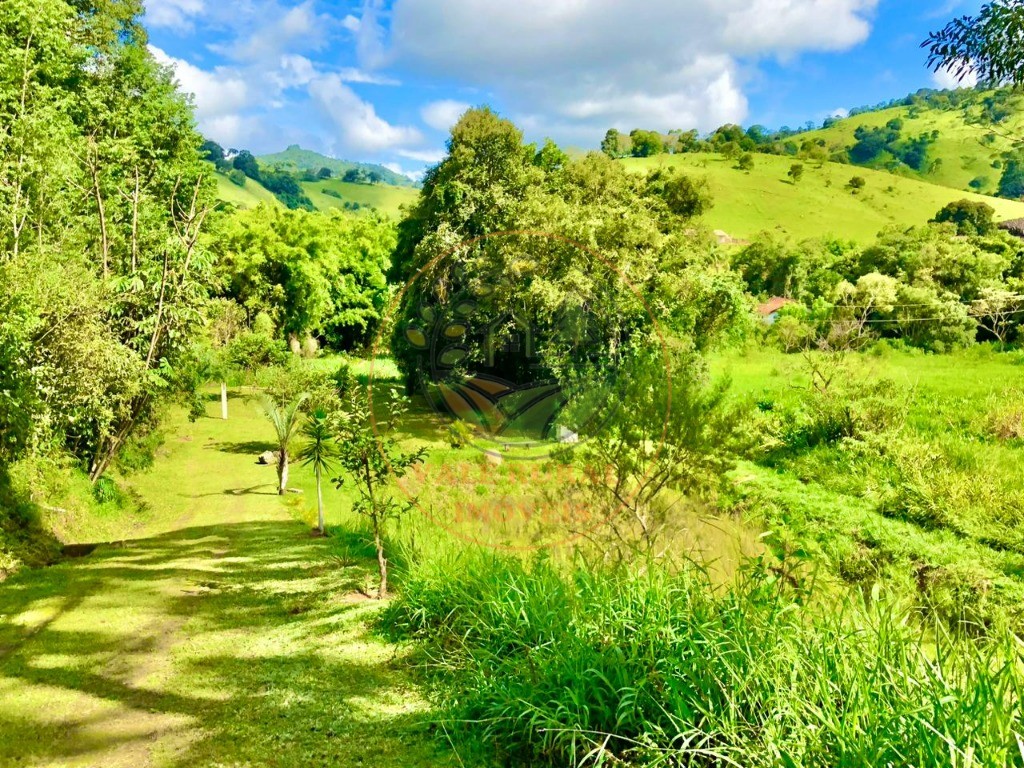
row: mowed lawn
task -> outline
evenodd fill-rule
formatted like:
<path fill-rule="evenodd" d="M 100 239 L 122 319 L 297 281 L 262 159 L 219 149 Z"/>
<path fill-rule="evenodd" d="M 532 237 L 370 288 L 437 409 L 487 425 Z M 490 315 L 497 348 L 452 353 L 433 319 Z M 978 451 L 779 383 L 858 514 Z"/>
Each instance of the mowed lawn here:
<path fill-rule="evenodd" d="M 311 484 L 308 471 L 295 467 L 296 484 L 307 491 L 282 498 L 275 493 L 275 468 L 255 464 L 256 455 L 268 446 L 269 427 L 252 402 L 232 397 L 229 421 L 211 417 L 220 410 L 211 400 L 208 417 L 191 424 L 176 416 L 154 469 L 126 481 L 149 505 L 145 524 L 123 541 L 99 545 L 92 553 L 43 570 L 23 571 L 0 586 L 0 766 L 439 766 L 471 764 L 467 757 L 453 754 L 432 728 L 432 711 L 401 663 L 404 650 L 381 641 L 368 627 L 380 606 L 362 594 L 373 581 L 371 553 L 361 537 L 336 528 L 328 540 L 310 536 Z"/>

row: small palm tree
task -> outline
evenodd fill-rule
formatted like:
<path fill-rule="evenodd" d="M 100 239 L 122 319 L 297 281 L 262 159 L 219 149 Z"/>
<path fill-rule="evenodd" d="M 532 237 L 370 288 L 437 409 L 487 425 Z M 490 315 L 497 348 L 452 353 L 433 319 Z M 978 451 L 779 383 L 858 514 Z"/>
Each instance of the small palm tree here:
<path fill-rule="evenodd" d="M 288 475 L 288 464 L 289 460 L 288 451 L 289 445 L 300 423 L 299 410 L 308 395 L 302 394 L 291 403 L 280 408 L 273 399 L 265 395 L 261 399 L 261 407 L 275 428 L 278 446 L 278 458 L 277 469 L 279 481 L 279 495 L 286 494 Z"/>
<path fill-rule="evenodd" d="M 331 471 L 331 459 L 338 455 L 333 439 L 334 435 L 324 411 L 318 410 L 309 416 L 302 428 L 301 432 L 306 441 L 298 455 L 304 466 L 313 466 L 316 482 L 318 517 L 318 529 L 321 535 L 325 533 L 325 525 L 323 501 L 321 487 L 321 481 L 323 473 Z"/>

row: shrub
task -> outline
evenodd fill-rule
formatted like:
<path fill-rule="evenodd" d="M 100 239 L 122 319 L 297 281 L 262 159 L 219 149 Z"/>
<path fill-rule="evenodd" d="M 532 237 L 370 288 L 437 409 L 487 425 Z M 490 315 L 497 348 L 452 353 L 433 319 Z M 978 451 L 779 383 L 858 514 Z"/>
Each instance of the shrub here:
<path fill-rule="evenodd" d="M 287 350 L 284 342 L 254 330 L 250 332 L 243 333 L 229 343 L 225 350 L 225 359 L 231 365 L 242 370 L 253 371 L 264 366 L 282 365 L 287 359 Z"/>
<path fill-rule="evenodd" d="M 856 192 L 862 189 L 866 186 L 866 180 L 862 177 L 858 176 L 854 176 L 847 182 L 847 188 L 854 192 Z"/>
<path fill-rule="evenodd" d="M 265 368 L 258 373 L 256 383 L 277 407 L 284 407 L 305 395 L 302 410 L 307 413 L 313 413 L 319 411 L 329 414 L 337 412 L 341 404 L 338 388 L 335 379 L 336 374 L 329 374 L 309 367 L 297 359 L 291 359 L 286 365 Z"/>
<path fill-rule="evenodd" d="M 975 202 L 965 199 L 946 204 L 931 221 L 937 223 L 943 223 L 948 222 L 954 224 L 958 235 L 985 235 L 991 233 L 995 228 L 993 218 L 995 211 L 991 206 L 983 202 Z"/>
<path fill-rule="evenodd" d="M 113 503 L 120 504 L 123 499 L 123 494 L 114 480 L 106 476 L 102 476 L 96 480 L 92 487 L 95 500 L 101 504 Z"/>
<path fill-rule="evenodd" d="M 342 362 L 331 376 L 331 378 L 338 396 L 343 400 L 357 383 L 357 379 L 351 370 L 351 367 L 348 362 Z"/>
<path fill-rule="evenodd" d="M 157 451 L 165 440 L 165 432 L 157 426 L 156 428 L 140 428 L 126 440 L 118 455 L 116 462 L 118 469 L 125 474 L 147 470 L 153 465 Z M 203 406 L 203 412 L 205 415 L 205 402 L 201 401 Z"/>
<path fill-rule="evenodd" d="M 940 620 L 953 629 L 981 635 L 989 627 L 993 613 L 991 605 L 992 584 L 985 574 L 969 566 L 960 565 L 945 567 L 919 566 L 916 574 L 918 586 L 923 600 L 925 613 Z"/>
<path fill-rule="evenodd" d="M 989 398 L 983 418 L 982 432 L 986 435 L 1005 442 L 1012 441 L 1024 441 L 1024 390 L 1016 389 L 1009 389 Z"/>
<path fill-rule="evenodd" d="M 894 382 L 886 380 L 867 382 L 851 378 L 838 361 L 825 360 L 811 363 L 816 367 L 812 375 L 819 383 L 805 392 L 796 406 L 782 412 L 777 437 L 786 452 L 800 452 L 822 445 L 834 444 L 846 439 L 861 439 L 896 429 L 903 422 L 907 409 L 907 397 L 894 397 L 893 392 L 898 391 Z"/>
<path fill-rule="evenodd" d="M 14 488 L 6 464 L 0 461 L 0 581 L 24 565 L 39 566 L 54 562 L 60 557 L 60 544 L 55 537 L 40 524 L 36 506 L 29 501 L 28 495 Z"/>
<path fill-rule="evenodd" d="M 886 517 L 905 520 L 926 529 L 935 529 L 947 527 L 952 519 L 944 505 L 938 502 L 923 484 L 905 480 L 882 499 L 878 508 L 879 513 Z"/>

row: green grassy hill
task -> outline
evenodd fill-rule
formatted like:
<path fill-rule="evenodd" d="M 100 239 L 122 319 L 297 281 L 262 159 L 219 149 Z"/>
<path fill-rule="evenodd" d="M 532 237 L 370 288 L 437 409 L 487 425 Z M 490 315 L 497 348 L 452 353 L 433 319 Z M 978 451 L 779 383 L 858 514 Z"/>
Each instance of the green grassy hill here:
<path fill-rule="evenodd" d="M 329 168 L 337 178 L 350 169 L 362 169 L 368 172 L 377 172 L 386 184 L 401 187 L 412 187 L 416 186 L 409 178 L 380 165 L 342 160 L 324 155 L 311 150 L 304 149 L 297 145 L 291 145 L 284 151 L 272 154 L 258 156 L 258 162 L 262 165 L 272 165 L 294 170 L 310 170 L 315 172 L 324 167 Z"/>
<path fill-rule="evenodd" d="M 997 220 L 1024 217 L 1024 203 L 982 196 L 888 173 L 844 164 L 825 163 L 820 167 L 804 161 L 804 178 L 795 185 L 787 177 L 793 158 L 759 154 L 754 156 L 755 168 L 749 173 L 735 169 L 734 164 L 718 154 L 693 153 L 621 160 L 630 168 L 638 171 L 665 165 L 677 167 L 691 174 L 708 178 L 715 205 L 702 219 L 710 228 L 724 231 L 734 238 L 748 239 L 762 231 L 771 230 L 796 239 L 832 235 L 863 242 L 871 240 L 884 226 L 895 223 L 904 226 L 926 223 L 945 203 L 964 198 L 985 201 L 995 209 Z M 847 181 L 854 175 L 865 178 L 867 186 L 855 195 L 846 188 Z"/>
<path fill-rule="evenodd" d="M 365 207 L 369 207 L 396 218 L 401 216 L 401 206 L 413 204 L 418 196 L 418 190 L 410 187 L 397 187 L 386 184 L 377 185 L 348 183 L 337 180 L 328 180 L 321 182 L 303 182 L 302 187 L 318 210 L 343 209 L 346 202 L 353 202 Z M 247 179 L 244 188 L 232 183 L 224 174 L 216 173 L 217 199 L 242 208 L 253 208 L 262 203 L 273 206 L 282 205 L 269 190 L 251 179 Z M 341 198 L 323 193 L 328 189 L 335 191 Z"/>
<path fill-rule="evenodd" d="M 925 105 L 901 106 L 858 114 L 837 122 L 827 128 L 801 134 L 795 139 L 800 143 L 807 139 L 824 139 L 828 147 L 836 149 L 848 148 L 855 143 L 854 132 L 859 126 L 880 127 L 896 117 L 903 121 L 902 136 L 910 137 L 938 130 L 938 137 L 929 152 L 929 158 L 942 160 L 937 168 L 920 174 L 905 168 L 905 173 L 942 185 L 967 190 L 972 180 L 981 179 L 986 181 L 979 191 L 994 194 L 1002 171 L 992 166 L 1006 152 L 1013 148 L 1014 138 L 1024 139 L 1024 95 L 1011 95 L 1005 106 L 1010 114 L 996 125 L 984 117 L 981 101 L 988 92 L 977 95 L 972 104 L 954 108 L 941 109 Z"/>
<path fill-rule="evenodd" d="M 272 193 L 257 182 L 251 179 L 246 179 L 245 187 L 240 187 L 229 180 L 226 175 L 218 172 L 215 176 L 217 185 L 217 199 L 232 204 L 240 208 L 253 208 L 262 203 L 273 206 L 280 206 L 281 204 Z"/>
<path fill-rule="evenodd" d="M 386 184 L 378 185 L 350 183 L 333 179 L 319 182 L 303 182 L 302 187 L 317 209 L 324 210 L 335 208 L 343 208 L 346 202 L 355 202 L 362 206 L 370 206 L 386 214 L 397 218 L 401 216 L 400 206 L 414 203 L 419 193 L 417 189 L 409 187 L 398 187 Z M 341 198 L 326 194 L 325 189 L 340 194 Z"/>

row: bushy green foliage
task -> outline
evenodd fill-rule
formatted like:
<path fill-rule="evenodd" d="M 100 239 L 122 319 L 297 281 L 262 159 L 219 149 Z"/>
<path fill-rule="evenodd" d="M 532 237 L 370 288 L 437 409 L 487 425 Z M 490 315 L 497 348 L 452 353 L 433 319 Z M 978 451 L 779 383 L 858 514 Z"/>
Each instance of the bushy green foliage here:
<path fill-rule="evenodd" d="M 923 45 L 929 50 L 928 65 L 937 71 L 946 70 L 962 79 L 969 73 L 978 73 L 990 83 L 1010 82 L 1018 85 L 1024 82 L 1024 54 L 1018 32 L 1024 20 L 1024 8 L 1014 0 L 998 0 L 983 5 L 977 15 L 960 17 L 950 22 L 941 30 L 931 33 Z"/>
<path fill-rule="evenodd" d="M 637 129 L 630 133 L 630 143 L 632 156 L 637 157 L 649 157 L 658 154 L 662 151 L 662 137 L 656 132 Z"/>
<path fill-rule="evenodd" d="M 86 466 L 93 480 L 101 476 L 137 426 L 148 422 L 174 389 L 174 369 L 197 335 L 210 278 L 208 254 L 198 240 L 212 192 L 188 100 L 176 90 L 172 73 L 158 65 L 147 49 L 137 4 L 107 3 L 88 10 L 62 0 L 11 1 L 0 12 L 0 51 L 15 52 L 0 63 L 0 216 L 9 224 L 0 235 L 0 289 L 15 320 L 4 343 L 15 355 L 10 375 L 21 413 L 31 415 L 32 433 L 21 445 L 39 451 L 68 449 Z M 24 433 L 17 424 L 0 426 L 5 435 Z"/>
<path fill-rule="evenodd" d="M 565 574 L 544 559 L 529 564 L 514 558 L 472 552 L 417 565 L 404 579 L 403 592 L 381 622 L 392 632 L 423 639 L 454 732 L 498 745 L 508 760 L 540 765 L 622 762 L 637 765 L 708 764 L 820 766 L 883 764 L 945 765 L 951 755 L 969 755 L 981 765 L 1010 765 L 1019 755 L 1015 736 L 1024 688 L 1019 649 L 1010 638 L 991 646 L 976 646 L 940 635 L 929 644 L 886 601 L 870 610 L 830 599 L 826 610 L 817 610 L 764 565 L 755 565 L 733 585 L 716 590 L 701 570 L 687 564 L 673 572 L 650 565 L 612 571 L 580 563 Z"/>
<path fill-rule="evenodd" d="M 251 371 L 264 366 L 283 365 L 287 359 L 287 351 L 285 342 L 281 339 L 257 332 L 244 332 L 229 344 L 225 351 L 227 363 L 239 369 Z"/>
<path fill-rule="evenodd" d="M 0 582 L 23 565 L 38 566 L 53 562 L 60 556 L 60 543 L 40 524 L 38 509 L 28 498 L 13 487 L 6 462 L 0 461 Z"/>
<path fill-rule="evenodd" d="M 996 229 L 993 221 L 994 209 L 985 203 L 966 200 L 961 200 L 950 203 L 937 213 L 933 221 L 937 223 L 954 223 L 958 235 L 988 235 Z"/>
<path fill-rule="evenodd" d="M 421 306 L 442 303 L 477 284 L 495 285 L 477 314 L 496 319 L 515 311 L 554 322 L 559 316 L 586 306 L 592 343 L 571 345 L 551 344 L 553 329 L 542 325 L 534 329 L 545 365 L 552 371 L 583 365 L 603 365 L 635 333 L 652 324 L 651 314 L 669 332 L 688 337 L 700 349 L 714 342 L 744 313 L 737 282 L 717 257 L 679 225 L 707 205 L 701 186 L 661 170 L 643 176 L 627 172 L 622 165 L 596 153 L 544 167 L 535 163 L 536 148 L 523 144 L 521 131 L 488 110 L 470 110 L 453 129 L 447 158 L 428 172 L 419 202 L 400 226 L 393 277 L 404 282 L 429 265 L 403 294 L 392 348 L 411 383 L 417 381 L 424 357 L 406 340 L 406 330 L 422 322 Z M 507 237 L 482 241 L 475 249 L 451 250 L 461 242 L 501 231 L 551 232 L 555 237 Z M 642 287 L 647 309 L 629 284 Z"/>
<path fill-rule="evenodd" d="M 449 445 L 453 448 L 458 449 L 465 447 L 472 438 L 473 432 L 470 426 L 460 419 L 454 419 L 448 426 L 446 434 Z"/>
<path fill-rule="evenodd" d="M 923 134 L 915 138 L 905 138 L 900 134 L 904 124 L 898 117 L 887 123 L 885 127 L 870 128 L 865 126 L 858 127 L 854 134 L 856 142 L 849 150 L 850 160 L 859 165 L 878 165 L 894 170 L 902 164 L 916 171 L 926 171 L 929 161 L 929 149 L 937 137 L 930 134 Z"/>
<path fill-rule="evenodd" d="M 1021 199 L 1024 195 L 1024 159 L 1014 156 L 1004 162 L 998 188 L 998 195 L 1011 199 Z"/>
<path fill-rule="evenodd" d="M 339 379 L 346 383 L 346 389 L 342 391 L 337 373 L 333 375 L 303 364 L 291 356 L 285 365 L 265 367 L 256 373 L 255 382 L 266 396 L 277 406 L 283 408 L 302 397 L 301 409 L 307 413 L 322 411 L 326 413 L 335 413 L 341 405 L 343 395 L 351 392 L 351 382 L 347 377 Z"/>
<path fill-rule="evenodd" d="M 303 209 L 309 211 L 314 210 L 314 206 L 303 190 L 297 178 L 292 173 L 276 169 L 265 170 L 260 171 L 258 179 L 263 186 L 270 191 L 290 210 Z"/>
<path fill-rule="evenodd" d="M 394 242 L 394 228 L 388 221 L 375 217 L 352 218 L 338 213 L 314 213 L 258 209 L 233 213 L 221 223 L 213 249 L 219 257 L 218 267 L 225 284 L 225 294 L 243 306 L 252 315 L 266 312 L 282 335 L 308 336 L 321 335 L 335 350 L 355 349 L 372 337 L 382 317 L 388 296 L 385 276 Z"/>
<path fill-rule="evenodd" d="M 766 234 L 734 254 L 733 265 L 742 275 L 750 293 L 760 296 L 783 296 L 799 300 L 805 307 L 790 307 L 784 313 L 787 318 L 773 333 L 790 352 L 800 347 L 792 343 L 795 338 L 856 345 L 873 338 L 902 338 L 914 346 L 939 353 L 969 345 L 980 335 L 1004 342 L 1013 338 L 1021 321 L 1019 297 L 1021 250 L 1017 240 L 990 228 L 990 209 L 965 201 L 949 205 L 937 217 L 949 222 L 906 229 L 889 227 L 873 244 L 858 251 L 852 245 L 836 241 L 806 241 L 796 246 Z"/>

